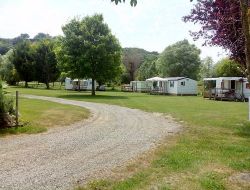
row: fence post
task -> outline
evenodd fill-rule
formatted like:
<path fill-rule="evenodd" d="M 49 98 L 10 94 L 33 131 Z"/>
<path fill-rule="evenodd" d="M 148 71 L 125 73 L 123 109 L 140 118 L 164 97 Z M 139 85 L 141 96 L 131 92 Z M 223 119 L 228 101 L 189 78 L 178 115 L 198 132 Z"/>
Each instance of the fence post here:
<path fill-rule="evenodd" d="M 250 122 L 250 97 L 248 98 L 249 110 L 249 118 L 248 118 Z"/>
<path fill-rule="evenodd" d="M 18 103 L 19 99 L 18 101 L 19 97 L 19 93 L 20 92 L 16 91 L 16 128 L 19 124 L 19 117 L 18 119 L 19 115 L 18 117 L 19 102 Z"/>

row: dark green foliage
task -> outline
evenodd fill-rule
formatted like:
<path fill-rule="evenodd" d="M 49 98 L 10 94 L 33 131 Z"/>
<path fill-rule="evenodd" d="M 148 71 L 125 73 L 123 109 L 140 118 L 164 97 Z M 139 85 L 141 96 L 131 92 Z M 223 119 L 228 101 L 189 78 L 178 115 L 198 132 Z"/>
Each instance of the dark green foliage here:
<path fill-rule="evenodd" d="M 34 66 L 34 53 L 31 44 L 31 42 L 27 40 L 24 40 L 20 42 L 15 46 L 13 57 L 13 63 L 19 75 L 21 80 L 25 81 L 25 86 L 28 87 L 28 82 L 34 80 L 35 67 Z"/>
<path fill-rule="evenodd" d="M 70 21 L 69 23 L 62 27 L 65 36 L 61 40 L 62 45 L 61 52 L 57 53 L 62 60 L 59 62 L 63 65 L 61 67 L 67 72 L 74 78 L 91 78 L 94 82 L 94 80 L 103 82 L 110 82 L 116 79 L 121 73 L 121 48 L 119 42 L 111 32 L 107 24 L 104 23 L 102 15 L 96 15 L 92 16 L 88 16 L 82 19 L 78 19 L 76 18 Z M 92 83 L 92 95 L 95 95 L 94 83 Z"/>
<path fill-rule="evenodd" d="M 157 62 L 159 66 L 159 70 L 160 74 L 164 77 L 188 77 L 192 79 L 197 79 L 200 65 L 201 63 L 199 55 L 200 55 L 200 51 L 196 46 L 189 43 L 188 40 L 184 40 L 176 43 L 167 47 L 161 54 Z"/>
<path fill-rule="evenodd" d="M 34 55 L 35 78 L 36 81 L 41 82 L 46 84 L 47 90 L 49 87 L 49 83 L 51 82 L 55 82 L 58 78 L 60 74 L 57 64 L 56 56 L 53 50 L 54 46 L 54 45 L 53 41 L 49 40 L 42 40 L 39 42 L 37 42 Z"/>

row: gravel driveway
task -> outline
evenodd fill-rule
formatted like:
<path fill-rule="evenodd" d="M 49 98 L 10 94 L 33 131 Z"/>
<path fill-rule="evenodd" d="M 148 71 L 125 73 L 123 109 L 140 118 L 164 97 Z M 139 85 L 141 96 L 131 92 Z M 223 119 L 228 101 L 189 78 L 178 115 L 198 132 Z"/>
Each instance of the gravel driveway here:
<path fill-rule="evenodd" d="M 168 119 L 160 114 L 148 113 L 135 109 L 131 109 L 118 106 L 78 101 L 74 101 L 56 98 L 38 96 L 26 95 L 27 98 L 39 99 L 66 104 L 75 105 L 87 108 L 92 112 L 92 117 L 86 121 L 75 124 L 71 126 L 54 128 L 45 133 L 30 135 L 22 135 L 0 138 L 0 188 L 5 190 L 10 189 L 34 189 L 38 190 L 43 189 L 71 189 L 79 182 L 84 183 L 98 176 L 105 175 L 105 173 L 110 173 L 113 168 L 126 164 L 126 162 L 149 150 L 158 142 L 168 135 L 179 131 L 181 126 L 169 118 Z"/>

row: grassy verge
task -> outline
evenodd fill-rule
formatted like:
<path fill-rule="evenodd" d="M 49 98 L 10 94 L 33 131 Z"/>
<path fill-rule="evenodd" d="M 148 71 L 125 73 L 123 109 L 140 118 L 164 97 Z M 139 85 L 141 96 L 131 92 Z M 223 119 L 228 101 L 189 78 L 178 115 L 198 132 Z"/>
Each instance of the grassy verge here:
<path fill-rule="evenodd" d="M 25 89 L 17 89 L 22 93 L 51 96 L 56 97 L 94 102 L 113 104 L 140 109 L 151 112 L 158 112 L 170 114 L 178 120 L 183 122 L 184 128 L 184 133 L 170 138 L 156 150 L 143 157 L 137 162 L 130 165 L 121 171 L 117 171 L 112 179 L 91 182 L 87 187 L 78 189 L 116 189 L 120 190 L 133 189 L 235 189 L 250 189 L 249 183 L 242 183 L 234 180 L 230 180 L 230 176 L 237 173 L 250 171 L 250 124 L 247 120 L 247 103 L 237 102 L 226 102 L 205 100 L 200 97 L 151 96 L 146 94 L 134 93 L 110 92 L 97 92 L 98 96 L 93 97 L 87 92 L 69 92 L 62 90 L 47 90 Z M 13 87 L 10 91 L 17 90 Z"/>
<path fill-rule="evenodd" d="M 66 105 L 39 100 L 34 100 L 22 98 L 20 100 L 20 105 L 21 123 L 25 123 L 23 127 L 4 129 L 0 130 L 0 137 L 9 134 L 14 134 L 27 133 L 29 134 L 34 133 L 38 133 L 46 131 L 49 128 L 57 126 L 65 126 L 81 120 L 85 119 L 89 116 L 89 112 L 86 109 L 74 106 Z"/>

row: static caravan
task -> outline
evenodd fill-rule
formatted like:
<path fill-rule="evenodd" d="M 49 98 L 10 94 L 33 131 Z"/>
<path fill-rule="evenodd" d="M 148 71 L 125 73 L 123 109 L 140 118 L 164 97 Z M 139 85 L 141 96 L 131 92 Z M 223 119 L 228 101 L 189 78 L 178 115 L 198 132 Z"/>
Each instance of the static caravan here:
<path fill-rule="evenodd" d="M 204 88 L 203 97 L 206 98 L 210 98 L 222 100 L 247 100 L 250 95 L 250 87 L 248 82 L 246 78 L 240 77 L 219 77 L 217 78 L 204 78 Z"/>
<path fill-rule="evenodd" d="M 71 80 L 70 78 L 66 78 L 65 81 L 65 89 L 68 90 L 91 90 L 92 88 L 92 79 L 83 80 L 81 79 L 77 79 Z M 96 88 L 96 81 L 95 83 L 95 90 Z"/>
<path fill-rule="evenodd" d="M 179 95 L 197 95 L 197 81 L 194 80 L 189 78 L 183 77 L 167 77 L 169 78 L 164 78 L 165 81 L 167 81 L 167 86 L 165 88 L 168 94 Z"/>
<path fill-rule="evenodd" d="M 68 90 L 72 90 L 73 88 L 73 86 L 71 78 L 66 78 L 65 81 L 65 89 Z"/>
<path fill-rule="evenodd" d="M 151 90 L 153 83 L 150 81 L 131 81 L 130 83 L 130 87 L 133 92 L 149 92 Z"/>
<path fill-rule="evenodd" d="M 165 90 L 166 84 L 167 80 L 166 82 L 163 78 L 159 77 L 154 77 L 152 78 L 146 79 L 146 82 L 151 82 L 151 94 L 162 94 L 166 93 L 166 88 Z"/>
<path fill-rule="evenodd" d="M 165 78 L 155 77 L 147 80 L 154 80 L 152 92 L 150 93 L 155 94 L 163 94 L 182 95 L 197 95 L 197 81 L 194 80 L 189 78 L 183 77 L 169 77 Z"/>

